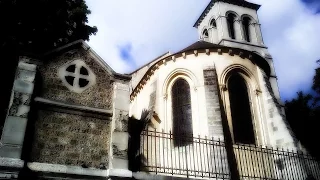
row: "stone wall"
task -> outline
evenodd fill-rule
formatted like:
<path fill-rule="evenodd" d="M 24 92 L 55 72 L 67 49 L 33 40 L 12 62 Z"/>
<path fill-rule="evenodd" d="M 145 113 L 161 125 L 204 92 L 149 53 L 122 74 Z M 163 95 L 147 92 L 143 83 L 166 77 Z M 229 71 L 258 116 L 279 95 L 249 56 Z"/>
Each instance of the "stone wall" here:
<path fill-rule="evenodd" d="M 104 109 L 112 109 L 112 102 L 113 86 L 111 81 L 111 77 L 103 67 L 97 62 L 93 58 L 88 51 L 80 47 L 79 49 L 71 50 L 60 55 L 47 60 L 39 69 L 40 73 L 42 77 L 42 85 L 41 92 L 40 96 L 47 99 L 66 102 L 70 104 L 75 104 L 97 108 Z M 66 63 L 71 62 L 78 59 L 83 60 L 88 67 L 92 70 L 96 77 L 96 84 L 90 87 L 81 93 L 76 93 L 71 91 L 63 84 L 61 80 L 58 76 L 58 69 Z"/>
<path fill-rule="evenodd" d="M 35 127 L 34 140 L 32 152 L 32 161 L 37 162 L 79 166 L 84 165 L 88 167 L 101 168 L 108 168 L 110 141 L 109 143 L 111 125 L 111 121 L 94 118 L 49 111 L 43 110 L 38 111 L 38 117 L 35 123 Z"/>
<path fill-rule="evenodd" d="M 204 77 L 205 97 L 206 101 L 206 105 L 208 121 L 208 127 L 209 135 L 216 137 L 219 137 L 223 139 L 223 131 L 221 117 L 221 113 L 219 101 L 218 88 L 216 76 L 216 72 L 214 68 L 210 68 L 203 70 Z"/>
<path fill-rule="evenodd" d="M 109 168 L 116 169 L 123 169 L 127 170 L 128 168 L 127 154 L 128 144 L 128 139 L 129 137 L 127 132 L 128 130 L 128 124 L 130 97 L 129 87 L 129 83 L 125 82 L 117 82 L 113 85 L 115 85 L 114 92 L 114 106 L 113 113 L 114 111 L 113 119 L 114 125 L 113 123 L 112 132 L 112 159 L 111 166 L 113 166 Z"/>
<path fill-rule="evenodd" d="M 8 115 L 5 121 L 4 127 L 1 138 L 0 147 L 0 157 L 4 157 L 20 159 L 21 158 L 22 148 L 24 141 L 25 137 L 25 133 L 28 121 L 28 116 L 30 109 L 30 103 L 33 92 L 36 73 L 36 65 L 29 63 L 27 59 L 23 58 L 20 58 L 17 70 L 10 102 Z"/>
<path fill-rule="evenodd" d="M 293 134 L 289 125 L 287 122 L 284 109 L 281 105 L 274 93 L 273 89 L 272 88 L 268 77 L 263 73 L 262 72 L 263 80 L 263 84 L 262 89 L 264 93 L 264 97 L 266 102 L 266 113 L 267 117 L 266 120 L 268 125 L 270 142 L 272 146 L 282 148 L 294 148 L 296 147 L 294 134 Z"/>

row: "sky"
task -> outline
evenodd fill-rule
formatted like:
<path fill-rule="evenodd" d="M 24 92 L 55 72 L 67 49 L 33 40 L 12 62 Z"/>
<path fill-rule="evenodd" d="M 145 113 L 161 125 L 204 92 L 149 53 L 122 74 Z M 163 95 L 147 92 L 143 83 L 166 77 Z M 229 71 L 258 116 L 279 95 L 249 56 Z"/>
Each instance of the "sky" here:
<path fill-rule="evenodd" d="M 198 34 L 193 25 L 202 12 L 211 0 L 95 0 L 86 0 L 88 6 L 92 13 L 89 16 L 89 25 L 98 27 L 98 33 L 94 36 L 90 37 L 89 45 L 117 72 L 122 73 L 129 73 L 140 67 L 160 55 L 169 51 L 176 52 L 193 43 L 198 40 Z M 320 0 L 252 0 L 248 1 L 262 5 L 258 12 L 260 24 L 262 25 L 262 30 L 264 41 L 270 52 L 273 57 L 277 75 L 282 100 L 289 100 L 294 97 L 298 90 L 309 91 L 311 86 L 314 70 L 317 67 L 316 60 L 320 59 Z"/>

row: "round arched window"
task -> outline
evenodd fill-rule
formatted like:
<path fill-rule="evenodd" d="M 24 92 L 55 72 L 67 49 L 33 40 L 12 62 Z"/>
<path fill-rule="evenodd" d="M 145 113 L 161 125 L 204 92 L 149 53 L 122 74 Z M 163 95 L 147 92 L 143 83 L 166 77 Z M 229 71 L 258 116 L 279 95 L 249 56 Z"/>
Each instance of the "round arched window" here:
<path fill-rule="evenodd" d="M 83 61 L 79 60 L 76 60 L 66 64 L 60 68 L 58 74 L 61 79 L 63 83 L 68 89 L 77 93 L 81 93 L 82 92 L 91 86 L 95 84 L 96 78 L 92 71 L 89 68 Z"/>
<path fill-rule="evenodd" d="M 210 23 L 210 27 L 211 26 L 215 28 L 216 28 L 216 20 L 214 19 L 212 19 Z"/>
<path fill-rule="evenodd" d="M 210 35 L 209 34 L 207 29 L 204 29 L 203 33 L 202 33 L 204 38 L 206 38 Z"/>

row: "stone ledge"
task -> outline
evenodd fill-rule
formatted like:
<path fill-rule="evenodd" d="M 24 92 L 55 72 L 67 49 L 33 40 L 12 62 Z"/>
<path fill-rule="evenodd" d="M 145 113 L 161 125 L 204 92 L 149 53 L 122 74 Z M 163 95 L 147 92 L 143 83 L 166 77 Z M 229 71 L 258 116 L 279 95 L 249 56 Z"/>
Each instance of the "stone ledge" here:
<path fill-rule="evenodd" d="M 104 170 L 88 168 L 84 168 L 76 166 L 59 165 L 55 164 L 41 163 L 33 162 L 27 164 L 28 168 L 33 171 L 38 172 L 50 173 L 65 174 L 81 175 L 86 176 L 104 177 L 108 177 L 108 170 Z"/>
<path fill-rule="evenodd" d="M 167 174 L 163 174 L 159 173 L 159 174 L 143 172 L 137 172 L 132 174 L 135 179 L 144 180 L 183 180 L 190 179 L 188 180 L 205 179 L 209 179 L 207 178 L 187 178 L 186 176 L 180 175 L 176 175 L 172 176 Z"/>
<path fill-rule="evenodd" d="M 30 64 L 25 62 L 21 62 L 21 60 L 18 65 L 19 68 L 22 69 L 35 72 L 36 70 L 36 65 L 34 64 Z"/>
<path fill-rule="evenodd" d="M 20 145 L 6 144 L 2 144 L 0 148 L 0 156 L 1 158 L 5 158 L 20 159 L 21 157 L 22 147 Z"/>
<path fill-rule="evenodd" d="M 244 44 L 245 45 L 257 47 L 261 48 L 268 49 L 265 45 L 260 45 L 247 42 L 243 41 L 235 40 L 231 39 L 227 39 L 223 38 L 223 40 L 222 38 L 218 44 L 220 45 L 223 41 L 225 41 L 237 43 Z"/>
<path fill-rule="evenodd" d="M 0 157 L 0 167 L 13 168 L 19 169 L 23 168 L 24 164 L 24 161 L 20 159 L 10 158 Z"/>
<path fill-rule="evenodd" d="M 34 101 L 42 106 L 39 106 L 40 109 L 44 108 L 60 112 L 64 112 L 73 114 L 82 115 L 86 115 L 92 117 L 96 117 L 105 119 L 105 116 L 106 118 L 112 120 L 109 118 L 111 118 L 113 114 L 112 110 L 108 110 L 95 108 L 85 106 L 77 105 L 73 105 L 61 102 L 54 101 L 39 97 L 36 97 Z"/>
<path fill-rule="evenodd" d="M 109 169 L 108 172 L 109 172 L 108 174 L 109 176 L 118 177 L 125 177 L 129 178 L 127 177 L 131 178 L 132 176 L 132 172 L 130 170 L 124 169 Z"/>

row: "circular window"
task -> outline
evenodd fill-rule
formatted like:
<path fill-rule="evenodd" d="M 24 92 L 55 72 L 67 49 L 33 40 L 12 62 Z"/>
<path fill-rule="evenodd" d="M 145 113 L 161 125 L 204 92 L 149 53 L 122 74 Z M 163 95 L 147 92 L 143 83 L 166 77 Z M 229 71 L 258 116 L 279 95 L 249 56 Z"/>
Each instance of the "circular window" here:
<path fill-rule="evenodd" d="M 95 84 L 95 76 L 92 72 L 84 62 L 80 60 L 75 60 L 74 62 L 68 63 L 60 68 L 58 74 L 62 81 L 68 88 L 70 90 L 79 93 L 83 92 L 86 89 L 94 84 Z"/>

